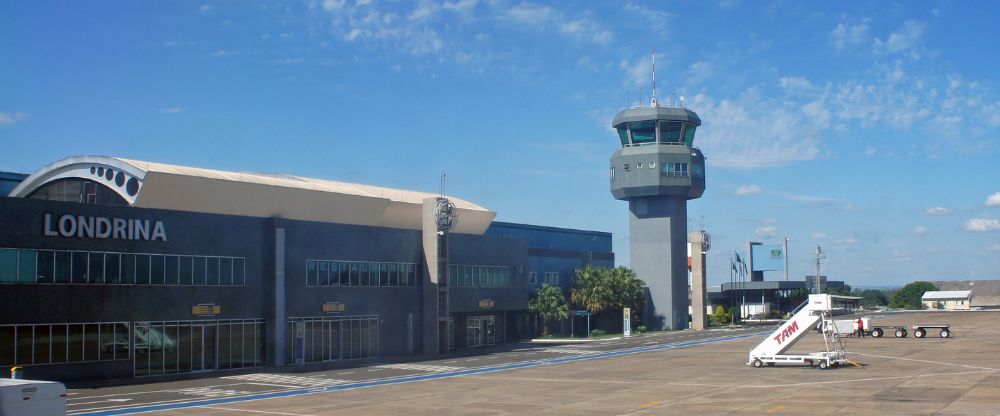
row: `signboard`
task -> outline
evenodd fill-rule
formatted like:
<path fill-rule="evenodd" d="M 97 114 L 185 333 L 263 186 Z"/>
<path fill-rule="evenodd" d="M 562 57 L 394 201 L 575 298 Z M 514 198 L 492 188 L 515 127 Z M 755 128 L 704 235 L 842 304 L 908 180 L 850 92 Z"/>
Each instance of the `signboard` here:
<path fill-rule="evenodd" d="M 630 308 L 623 308 L 623 337 L 630 337 L 631 330 L 630 323 L 630 315 L 631 313 Z"/>
<path fill-rule="evenodd" d="M 43 235 L 47 237 L 70 237 L 94 239 L 109 239 L 158 241 L 167 241 L 166 229 L 163 221 L 155 220 L 143 220 L 132 218 L 112 218 L 96 216 L 88 216 L 64 214 L 55 219 L 52 214 L 45 213 L 43 219 Z"/>
<path fill-rule="evenodd" d="M 492 309 L 495 305 L 495 301 L 492 299 L 481 299 L 479 302 L 479 307 L 482 309 Z"/>
<path fill-rule="evenodd" d="M 784 264 L 785 254 L 783 245 L 752 245 L 752 271 L 777 271 L 784 270 Z"/>
<path fill-rule="evenodd" d="M 337 302 L 327 302 L 322 305 L 322 312 L 327 313 L 341 313 L 345 311 L 345 307 L 343 303 Z"/>
<path fill-rule="evenodd" d="M 200 304 L 192 306 L 192 315 L 199 316 L 212 316 L 221 314 L 221 306 L 212 304 Z"/>

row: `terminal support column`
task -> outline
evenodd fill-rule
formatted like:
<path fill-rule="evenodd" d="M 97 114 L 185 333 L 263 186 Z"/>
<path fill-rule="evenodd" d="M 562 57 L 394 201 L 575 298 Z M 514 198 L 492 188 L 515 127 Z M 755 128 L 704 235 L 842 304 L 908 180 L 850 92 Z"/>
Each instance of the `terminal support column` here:
<path fill-rule="evenodd" d="M 275 228 L 275 250 L 274 254 L 275 270 L 274 297 L 274 318 L 275 360 L 275 366 L 282 366 L 286 365 L 285 359 L 286 344 L 285 346 L 286 328 L 285 287 L 285 253 L 286 237 L 284 228 Z"/>

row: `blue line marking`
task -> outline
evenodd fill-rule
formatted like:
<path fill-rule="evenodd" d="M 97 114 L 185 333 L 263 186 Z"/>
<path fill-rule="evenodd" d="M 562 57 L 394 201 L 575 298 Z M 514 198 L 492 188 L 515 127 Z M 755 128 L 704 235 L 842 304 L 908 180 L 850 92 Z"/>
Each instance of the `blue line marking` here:
<path fill-rule="evenodd" d="M 78 413 L 73 415 L 88 416 L 109 416 L 169 410 L 277 398 L 374 387 L 448 378 L 557 364 L 644 353 L 747 338 L 759 336 L 765 332 L 757 332 L 748 334 L 646 347 L 637 347 L 589 355 L 551 359 L 494 366 L 415 376 L 405 376 L 392 379 L 362 382 L 332 386 L 306 388 L 270 393 L 265 393 L 236 397 L 144 406 L 123 409 Z"/>

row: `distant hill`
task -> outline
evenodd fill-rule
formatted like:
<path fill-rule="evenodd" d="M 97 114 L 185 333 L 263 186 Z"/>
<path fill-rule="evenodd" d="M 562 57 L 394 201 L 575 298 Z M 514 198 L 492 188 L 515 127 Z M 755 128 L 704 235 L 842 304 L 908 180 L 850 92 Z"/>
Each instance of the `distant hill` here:
<path fill-rule="evenodd" d="M 859 290 L 873 289 L 878 290 L 884 291 L 891 290 L 897 290 L 901 288 L 901 285 L 881 285 L 863 286 L 859 286 L 851 285 L 852 289 Z"/>

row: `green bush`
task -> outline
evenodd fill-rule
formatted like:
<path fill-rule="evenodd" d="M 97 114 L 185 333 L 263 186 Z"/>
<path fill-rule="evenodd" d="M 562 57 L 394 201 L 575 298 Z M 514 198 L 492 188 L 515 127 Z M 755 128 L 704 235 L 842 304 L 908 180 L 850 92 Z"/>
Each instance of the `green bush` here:
<path fill-rule="evenodd" d="M 599 336 L 606 335 L 606 331 L 599 329 L 595 329 L 591 331 L 591 336 Z"/>
<path fill-rule="evenodd" d="M 644 325 L 640 325 L 636 328 L 636 332 L 639 333 L 644 333 L 648 331 L 646 326 Z"/>

